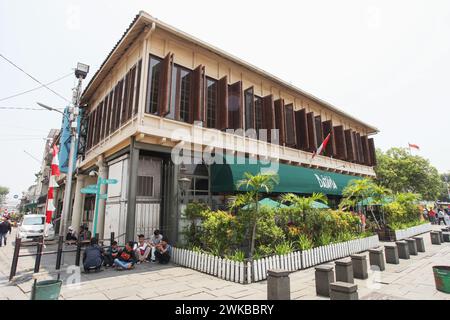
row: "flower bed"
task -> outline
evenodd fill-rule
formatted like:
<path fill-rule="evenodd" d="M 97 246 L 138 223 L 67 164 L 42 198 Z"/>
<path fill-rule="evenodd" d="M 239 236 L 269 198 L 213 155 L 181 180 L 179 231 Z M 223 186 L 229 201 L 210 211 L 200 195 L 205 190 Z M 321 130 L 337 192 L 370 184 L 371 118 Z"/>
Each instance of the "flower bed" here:
<path fill-rule="evenodd" d="M 240 262 L 218 257 L 213 255 L 184 249 L 176 248 L 173 249 L 173 262 L 179 265 L 203 272 L 220 278 L 226 280 L 239 283 L 250 283 L 267 279 L 267 270 L 278 268 L 290 271 L 295 271 L 311 267 L 326 262 L 341 258 L 379 246 L 378 235 L 373 236 L 337 243 L 302 251 L 298 251 L 283 255 L 275 255 L 251 261 Z"/>

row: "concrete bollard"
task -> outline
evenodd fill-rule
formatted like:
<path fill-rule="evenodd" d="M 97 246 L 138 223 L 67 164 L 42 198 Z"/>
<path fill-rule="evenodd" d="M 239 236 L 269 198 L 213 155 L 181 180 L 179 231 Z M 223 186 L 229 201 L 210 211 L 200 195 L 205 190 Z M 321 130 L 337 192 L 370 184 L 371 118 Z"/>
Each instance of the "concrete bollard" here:
<path fill-rule="evenodd" d="M 357 286 L 358 285 L 345 282 L 335 282 L 330 284 L 330 300 L 358 300 L 358 297 Z"/>
<path fill-rule="evenodd" d="M 418 252 L 416 240 L 412 238 L 407 238 L 406 241 L 408 245 L 409 253 L 411 255 L 418 255 Z"/>
<path fill-rule="evenodd" d="M 373 266 L 377 266 L 381 272 L 385 270 L 385 262 L 383 254 L 383 249 L 380 247 L 377 248 L 369 249 L 369 262 L 371 267 Z"/>
<path fill-rule="evenodd" d="M 423 237 L 417 236 L 413 238 L 417 241 L 416 242 L 418 252 L 425 252 L 425 248 L 424 241 Z"/>
<path fill-rule="evenodd" d="M 441 244 L 441 240 L 439 232 L 435 231 L 431 231 L 433 232 L 430 232 L 431 242 L 432 244 L 439 245 Z"/>
<path fill-rule="evenodd" d="M 367 259 L 365 254 L 352 254 L 351 257 L 353 272 L 353 274 L 354 278 L 361 279 L 367 279 L 368 277 L 368 272 Z"/>
<path fill-rule="evenodd" d="M 443 232 L 442 235 L 443 233 L 443 238 L 444 242 L 450 242 L 450 232 Z"/>
<path fill-rule="evenodd" d="M 331 265 L 320 265 L 315 268 L 315 277 L 316 293 L 317 295 L 329 297 L 330 295 L 330 283 L 334 283 L 334 267 Z"/>
<path fill-rule="evenodd" d="M 385 246 L 385 253 L 386 263 L 393 264 L 399 264 L 399 260 L 398 251 L 397 245 L 393 244 L 394 245 Z"/>
<path fill-rule="evenodd" d="M 441 230 L 436 231 L 439 233 L 440 237 L 440 242 L 443 243 L 444 242 L 444 238 L 443 233 Z"/>
<path fill-rule="evenodd" d="M 351 259 L 347 258 L 335 261 L 335 269 L 336 277 L 335 277 L 337 282 L 343 282 L 354 283 L 354 279 L 353 272 L 352 263 Z"/>
<path fill-rule="evenodd" d="M 267 289 L 267 300 L 290 300 L 290 284 L 289 273 L 291 272 L 284 270 L 277 269 L 273 270 L 268 270 Z"/>
<path fill-rule="evenodd" d="M 399 240 L 401 241 L 396 241 L 396 242 L 398 249 L 398 255 L 400 259 L 410 259 L 408 244 L 405 240 Z"/>

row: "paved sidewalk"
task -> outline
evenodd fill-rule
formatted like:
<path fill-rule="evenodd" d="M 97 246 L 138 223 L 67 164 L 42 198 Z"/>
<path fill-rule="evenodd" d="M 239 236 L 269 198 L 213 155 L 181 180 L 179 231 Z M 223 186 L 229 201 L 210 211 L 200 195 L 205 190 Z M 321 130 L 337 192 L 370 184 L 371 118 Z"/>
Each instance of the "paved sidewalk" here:
<path fill-rule="evenodd" d="M 144 299 L 195 299 L 204 300 L 227 299 L 243 299 L 266 300 L 267 281 L 243 285 L 230 282 L 189 269 L 170 264 L 166 266 L 148 263 L 137 266 L 135 270 L 127 271 L 118 271 L 110 269 L 97 273 L 87 274 L 80 273 L 80 283 L 76 285 L 70 284 L 70 280 L 74 278 L 74 267 L 67 263 L 74 261 L 74 256 L 66 255 L 62 275 L 64 282 L 60 299 L 78 300 L 127 299 L 139 300 Z M 427 251 L 416 256 L 411 256 L 411 260 L 401 260 L 399 265 L 386 264 L 386 270 L 378 274 L 371 274 L 368 280 L 354 280 L 357 285 L 360 299 L 415 299 L 450 300 L 450 294 L 443 293 L 436 290 L 432 270 L 432 266 L 440 264 L 450 265 L 450 243 L 445 243 L 439 246 L 430 244 L 430 237 L 428 233 L 423 235 Z M 7 280 L 9 273 L 13 246 L 0 248 L 0 299 L 29 299 L 32 284 L 31 272 L 18 273 L 19 277 L 14 284 L 9 284 Z M 291 283 L 291 299 L 328 299 L 315 296 L 314 267 L 304 270 L 295 272 L 290 275 Z M 18 271 L 32 268 L 34 264 L 34 258 L 24 258 L 20 263 Z M 54 258 L 44 256 L 42 270 L 54 270 Z M 22 251 L 33 251 L 36 249 L 30 248 Z M 46 250 L 53 249 L 50 245 Z"/>

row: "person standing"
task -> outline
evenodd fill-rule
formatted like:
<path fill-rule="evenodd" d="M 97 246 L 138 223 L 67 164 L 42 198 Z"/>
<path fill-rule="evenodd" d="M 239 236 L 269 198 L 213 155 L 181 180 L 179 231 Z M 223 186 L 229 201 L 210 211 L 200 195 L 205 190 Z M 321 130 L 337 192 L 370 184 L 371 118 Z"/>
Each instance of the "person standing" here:
<path fill-rule="evenodd" d="M 443 224 L 444 222 L 444 225 L 446 225 L 445 218 L 445 214 L 443 210 L 441 209 L 443 208 L 440 208 L 437 215 L 438 217 L 438 225 L 440 225 L 442 220 Z"/>
<path fill-rule="evenodd" d="M 432 207 L 429 212 L 429 221 L 433 224 L 435 224 L 436 220 L 436 213 L 433 209 Z"/>
<path fill-rule="evenodd" d="M 3 243 L 6 247 L 7 241 L 7 233 L 11 234 L 11 225 L 6 217 L 2 217 L 2 221 L 0 223 L 0 247 L 1 247 Z"/>
<path fill-rule="evenodd" d="M 359 210 L 358 215 L 360 219 L 360 231 L 361 233 L 365 232 L 366 221 L 366 217 L 362 211 L 360 211 Z"/>

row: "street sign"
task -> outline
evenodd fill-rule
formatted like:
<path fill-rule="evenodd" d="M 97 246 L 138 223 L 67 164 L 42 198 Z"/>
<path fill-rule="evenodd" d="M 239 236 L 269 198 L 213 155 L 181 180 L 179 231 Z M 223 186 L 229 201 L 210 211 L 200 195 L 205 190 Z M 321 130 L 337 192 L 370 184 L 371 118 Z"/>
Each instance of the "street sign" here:
<path fill-rule="evenodd" d="M 100 194 L 99 197 L 101 199 L 107 199 L 107 194 Z"/>
<path fill-rule="evenodd" d="M 94 185 L 90 185 L 84 188 L 93 189 L 97 189 L 97 185 L 93 184 Z"/>
<path fill-rule="evenodd" d="M 93 188 L 85 187 L 87 188 L 82 188 L 81 191 L 82 194 L 96 194 L 97 192 L 97 188 Z"/>
<path fill-rule="evenodd" d="M 116 179 L 101 179 L 101 184 L 117 184 L 118 182 L 118 180 Z"/>

